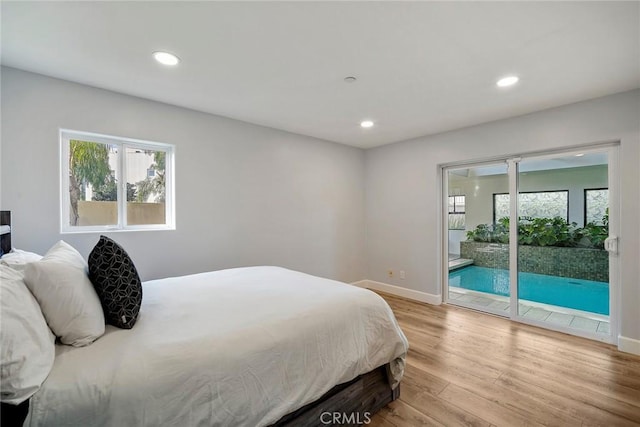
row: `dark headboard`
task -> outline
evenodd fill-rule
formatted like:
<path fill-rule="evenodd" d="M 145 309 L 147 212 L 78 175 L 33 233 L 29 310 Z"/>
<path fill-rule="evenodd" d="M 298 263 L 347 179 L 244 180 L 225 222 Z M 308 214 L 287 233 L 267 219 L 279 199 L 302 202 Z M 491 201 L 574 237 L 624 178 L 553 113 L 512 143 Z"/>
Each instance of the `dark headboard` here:
<path fill-rule="evenodd" d="M 17 405 L 14 405 L 3 402 L 1 403 L 0 412 L 0 424 L 8 426 L 22 426 L 28 414 L 29 408 L 29 399 Z M 1 254 L 10 252 L 12 248 L 11 239 L 11 232 L 4 234 L 0 234 L 0 246 L 2 250 Z M 11 211 L 0 211 L 0 225 L 6 225 L 11 226 Z"/>
<path fill-rule="evenodd" d="M 0 246 L 2 250 L 2 253 L 6 253 L 10 252 L 12 248 L 11 237 L 11 232 L 0 235 Z M 0 225 L 6 225 L 11 226 L 11 211 L 0 211 Z"/>

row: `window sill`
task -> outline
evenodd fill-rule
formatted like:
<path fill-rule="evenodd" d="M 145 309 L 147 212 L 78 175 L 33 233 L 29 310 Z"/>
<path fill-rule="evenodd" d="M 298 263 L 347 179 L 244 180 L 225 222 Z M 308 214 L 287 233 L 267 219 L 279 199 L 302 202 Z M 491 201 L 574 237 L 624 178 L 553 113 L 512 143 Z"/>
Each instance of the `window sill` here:
<path fill-rule="evenodd" d="M 175 231 L 176 227 L 173 225 L 164 225 L 162 226 L 146 226 L 124 227 L 124 228 L 104 226 L 92 227 L 78 227 L 62 229 L 60 230 L 60 234 L 84 234 L 107 233 L 137 232 L 144 231 Z"/>

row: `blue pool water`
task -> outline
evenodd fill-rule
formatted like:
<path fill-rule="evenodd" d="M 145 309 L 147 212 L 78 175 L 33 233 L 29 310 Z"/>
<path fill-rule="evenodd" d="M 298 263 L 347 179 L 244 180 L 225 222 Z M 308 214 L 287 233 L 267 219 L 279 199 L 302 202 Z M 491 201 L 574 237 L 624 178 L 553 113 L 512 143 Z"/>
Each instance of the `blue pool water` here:
<path fill-rule="evenodd" d="M 609 283 L 521 272 L 518 276 L 519 280 L 519 298 L 526 300 L 585 311 L 606 315 L 609 315 Z M 449 272 L 449 286 L 457 287 L 504 296 L 509 296 L 509 271 L 476 266 L 470 266 Z"/>

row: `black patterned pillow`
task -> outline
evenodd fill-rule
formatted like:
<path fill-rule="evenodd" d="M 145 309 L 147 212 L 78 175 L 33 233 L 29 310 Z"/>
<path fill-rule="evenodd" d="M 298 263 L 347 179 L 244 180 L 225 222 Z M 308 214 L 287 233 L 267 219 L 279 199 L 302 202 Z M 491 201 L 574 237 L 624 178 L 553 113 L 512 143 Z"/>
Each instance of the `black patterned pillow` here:
<path fill-rule="evenodd" d="M 136 269 L 131 259 L 123 248 L 106 236 L 100 236 L 100 239 L 88 257 L 89 277 L 100 299 L 104 312 L 106 322 L 120 328 L 129 329 L 133 327 L 136 322 L 140 310 L 142 299 L 142 284 Z"/>

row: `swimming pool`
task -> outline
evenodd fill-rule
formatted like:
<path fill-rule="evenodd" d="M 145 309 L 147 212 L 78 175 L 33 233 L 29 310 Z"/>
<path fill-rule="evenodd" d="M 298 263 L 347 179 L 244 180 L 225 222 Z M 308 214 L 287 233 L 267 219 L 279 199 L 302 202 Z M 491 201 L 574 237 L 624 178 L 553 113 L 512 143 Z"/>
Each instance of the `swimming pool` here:
<path fill-rule="evenodd" d="M 609 315 L 609 283 L 521 272 L 519 276 L 519 298 L 526 300 L 606 315 Z M 504 296 L 509 296 L 509 271 L 506 270 L 475 266 L 470 266 L 449 272 L 449 286 L 456 287 Z"/>

